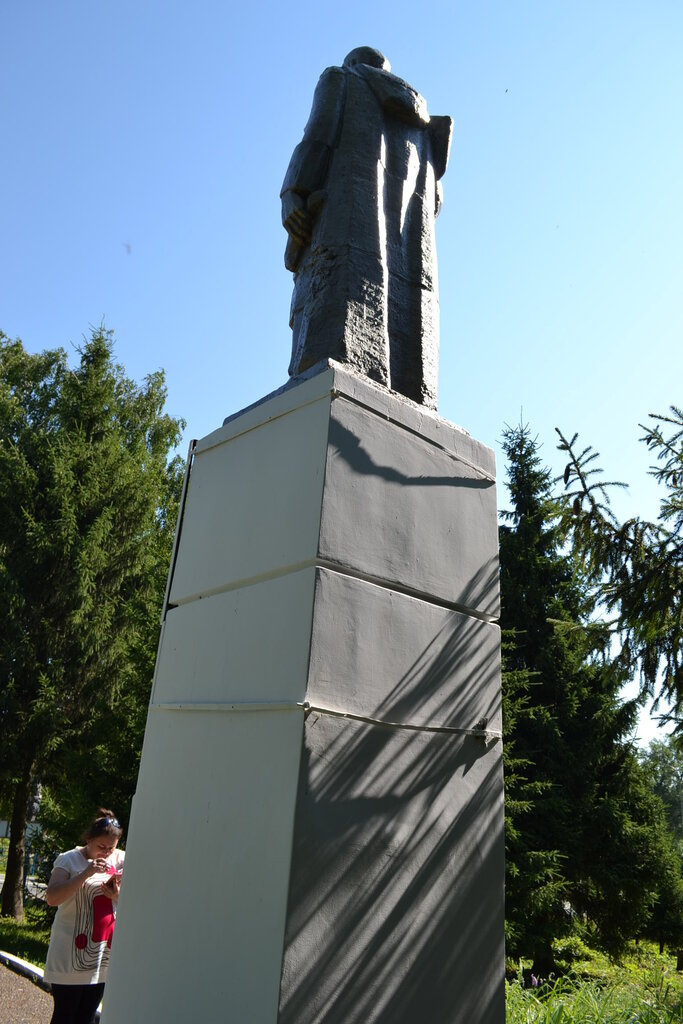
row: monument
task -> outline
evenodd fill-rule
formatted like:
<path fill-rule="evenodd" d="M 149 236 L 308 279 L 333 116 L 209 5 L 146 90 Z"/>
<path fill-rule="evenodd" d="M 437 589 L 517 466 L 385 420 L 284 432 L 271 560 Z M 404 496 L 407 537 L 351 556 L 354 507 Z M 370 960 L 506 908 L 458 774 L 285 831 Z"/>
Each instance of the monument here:
<path fill-rule="evenodd" d="M 434 228 L 451 135 L 450 117 L 430 118 L 423 97 L 393 73 L 380 52 L 363 46 L 321 76 L 302 143 L 295 149 L 281 191 L 287 267 L 295 273 L 290 381 L 191 446 L 167 592 L 102 1024 L 164 1024 L 198 1018 L 253 1024 L 500 1024 L 504 1021 L 503 809 L 496 495 L 494 453 L 437 414 L 438 312 Z"/>
<path fill-rule="evenodd" d="M 437 402 L 439 328 L 437 272 L 434 222 L 441 205 L 440 180 L 447 166 L 452 127 L 451 117 L 430 117 L 424 99 L 407 83 L 391 73 L 388 60 L 376 49 L 361 46 L 348 54 L 342 67 L 329 67 L 320 77 L 302 142 L 294 150 L 281 191 L 283 223 L 289 235 L 284 264 L 296 274 L 290 318 L 294 338 L 289 373 L 298 374 L 325 358 L 338 360 L 391 389 L 435 410 Z"/>

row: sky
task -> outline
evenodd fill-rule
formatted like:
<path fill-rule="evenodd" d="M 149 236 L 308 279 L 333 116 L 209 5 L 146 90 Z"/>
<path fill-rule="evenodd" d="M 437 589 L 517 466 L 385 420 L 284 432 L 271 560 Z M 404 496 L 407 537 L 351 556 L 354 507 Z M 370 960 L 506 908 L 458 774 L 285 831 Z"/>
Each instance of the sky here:
<path fill-rule="evenodd" d="M 168 389 L 167 411 L 187 421 L 183 447 L 285 382 L 289 360 L 291 276 L 284 268 L 279 192 L 291 152 L 301 137 L 319 74 L 358 45 L 373 45 L 387 55 L 394 71 L 422 92 L 432 114 L 451 114 L 455 128 L 437 231 L 441 316 L 439 412 L 497 451 L 500 507 L 506 505 L 501 437 L 506 425 L 529 424 L 547 465 L 559 475 L 565 462 L 556 448 L 555 426 L 599 450 L 606 476 L 631 485 L 614 503 L 617 514 L 657 517 L 658 495 L 638 423 L 682 400 L 683 182 L 683 5 L 677 0 L 436 0 L 421 6 L 401 0 L 348 0 L 344 4 L 155 0 L 122 0 L 108 5 L 82 0 L 33 0 L 0 6 L 0 330 L 35 352 L 59 346 L 73 352 L 100 323 L 114 331 L 116 358 L 134 380 L 163 367 Z"/>

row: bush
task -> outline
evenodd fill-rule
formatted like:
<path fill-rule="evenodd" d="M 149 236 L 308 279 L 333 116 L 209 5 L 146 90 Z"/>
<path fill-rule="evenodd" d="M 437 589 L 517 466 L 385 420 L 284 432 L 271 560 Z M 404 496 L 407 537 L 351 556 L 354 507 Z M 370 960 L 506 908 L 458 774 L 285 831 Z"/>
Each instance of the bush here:
<path fill-rule="evenodd" d="M 598 978 L 603 978 L 609 973 L 610 961 L 606 955 L 592 948 L 576 933 L 553 941 L 553 953 L 557 976 L 572 975 L 587 980 Z"/>

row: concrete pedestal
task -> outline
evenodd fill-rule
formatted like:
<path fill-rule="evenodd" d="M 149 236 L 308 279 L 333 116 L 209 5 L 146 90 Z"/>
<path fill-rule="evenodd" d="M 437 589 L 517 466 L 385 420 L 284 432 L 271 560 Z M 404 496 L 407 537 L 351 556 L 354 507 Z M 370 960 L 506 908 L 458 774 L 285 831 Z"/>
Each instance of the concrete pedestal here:
<path fill-rule="evenodd" d="M 149 1024 L 211 1019 L 250 1024 L 502 1024 L 504 1018 L 502 746 L 501 742 L 496 509 L 493 454 L 462 430 L 333 364 L 319 373 L 284 389 L 225 423 L 196 446 L 179 533 L 127 847 L 127 858 L 102 1024 Z"/>

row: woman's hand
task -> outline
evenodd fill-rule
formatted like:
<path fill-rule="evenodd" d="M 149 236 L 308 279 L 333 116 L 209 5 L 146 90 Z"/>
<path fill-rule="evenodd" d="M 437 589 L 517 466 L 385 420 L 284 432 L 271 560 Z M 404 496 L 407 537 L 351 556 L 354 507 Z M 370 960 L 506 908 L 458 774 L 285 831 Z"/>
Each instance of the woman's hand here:
<path fill-rule="evenodd" d="M 118 899 L 120 891 L 120 875 L 115 874 L 110 876 L 106 882 L 102 886 L 103 892 L 111 899 L 116 902 Z"/>
<path fill-rule="evenodd" d="M 87 866 L 79 873 L 71 876 L 62 868 L 54 868 L 46 892 L 46 902 L 51 906 L 58 906 L 74 895 L 85 883 L 92 876 L 99 873 L 109 873 L 109 864 L 105 858 L 96 858 L 88 861 Z M 109 897 L 118 899 L 118 885 L 113 896 L 107 891 Z"/>
<path fill-rule="evenodd" d="M 97 858 L 89 861 L 88 860 L 87 877 L 99 873 L 104 873 L 108 871 L 109 866 L 107 860 L 104 858 Z"/>

